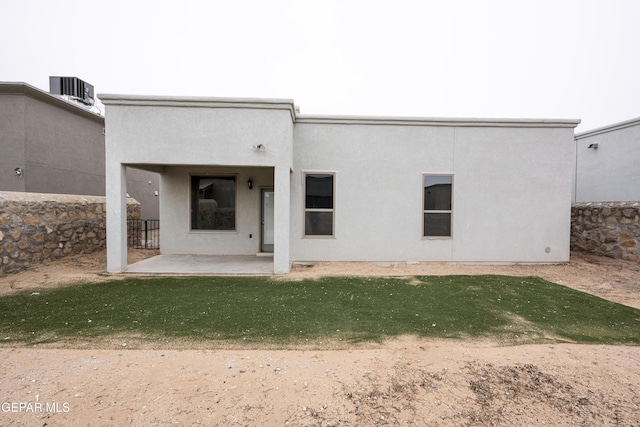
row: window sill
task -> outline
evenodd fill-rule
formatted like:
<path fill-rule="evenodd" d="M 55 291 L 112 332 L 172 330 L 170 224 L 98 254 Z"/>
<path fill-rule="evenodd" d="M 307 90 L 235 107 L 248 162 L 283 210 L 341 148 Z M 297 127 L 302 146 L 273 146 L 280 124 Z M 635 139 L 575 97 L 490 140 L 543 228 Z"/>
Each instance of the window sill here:
<path fill-rule="evenodd" d="M 424 236 L 423 235 L 422 240 L 453 240 L 453 237 L 451 236 Z"/>
<path fill-rule="evenodd" d="M 189 230 L 188 233 L 191 234 L 216 234 L 220 233 L 229 234 L 235 234 L 239 232 L 236 230 Z"/>

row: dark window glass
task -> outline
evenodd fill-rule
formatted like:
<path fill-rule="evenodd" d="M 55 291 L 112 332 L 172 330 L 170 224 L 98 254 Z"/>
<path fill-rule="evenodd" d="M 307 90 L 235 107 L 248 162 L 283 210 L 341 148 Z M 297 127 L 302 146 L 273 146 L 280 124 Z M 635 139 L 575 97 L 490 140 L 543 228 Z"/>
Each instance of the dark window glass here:
<path fill-rule="evenodd" d="M 424 210 L 451 210 L 452 176 L 424 176 Z"/>
<path fill-rule="evenodd" d="M 334 175 L 330 174 L 313 173 L 305 175 L 305 215 L 304 236 L 332 236 L 334 227 L 333 223 L 334 219 L 333 211 L 334 207 Z"/>
<path fill-rule="evenodd" d="M 451 213 L 424 213 L 424 235 L 437 237 L 438 236 L 451 236 Z"/>
<path fill-rule="evenodd" d="M 314 211 L 310 212 L 305 212 L 305 235 L 312 235 L 331 236 L 333 233 L 333 212 L 317 212 Z"/>
<path fill-rule="evenodd" d="M 440 175 L 427 175 L 423 177 L 423 213 L 424 217 L 423 232 L 425 237 L 442 237 L 451 236 L 452 194 L 452 176 Z"/>
<path fill-rule="evenodd" d="M 305 203 L 305 207 L 308 209 L 333 209 L 333 175 L 329 174 L 306 174 L 305 191 L 306 198 Z"/>
<path fill-rule="evenodd" d="M 236 186 L 235 177 L 194 177 L 191 177 L 191 229 L 196 230 L 235 230 L 236 206 Z"/>

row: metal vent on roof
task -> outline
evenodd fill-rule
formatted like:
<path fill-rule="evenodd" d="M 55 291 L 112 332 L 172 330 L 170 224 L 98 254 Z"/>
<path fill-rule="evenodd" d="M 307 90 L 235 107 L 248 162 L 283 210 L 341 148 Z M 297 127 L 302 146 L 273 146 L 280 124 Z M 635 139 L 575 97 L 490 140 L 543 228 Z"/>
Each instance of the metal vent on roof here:
<path fill-rule="evenodd" d="M 49 80 L 50 82 L 50 94 L 68 96 L 73 100 L 80 102 L 87 105 L 94 105 L 94 87 L 91 85 L 76 77 L 68 77 L 50 76 Z"/>

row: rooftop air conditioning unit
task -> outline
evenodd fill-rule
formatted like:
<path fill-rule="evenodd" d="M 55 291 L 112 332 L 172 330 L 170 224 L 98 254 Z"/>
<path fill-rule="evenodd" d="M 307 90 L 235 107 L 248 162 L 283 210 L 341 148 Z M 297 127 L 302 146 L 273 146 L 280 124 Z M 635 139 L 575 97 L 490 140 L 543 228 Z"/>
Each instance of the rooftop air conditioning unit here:
<path fill-rule="evenodd" d="M 94 105 L 94 87 L 91 85 L 76 77 L 66 77 L 50 76 L 49 80 L 50 84 L 50 93 L 56 95 L 68 96 L 72 100 L 80 102 L 86 105 Z"/>

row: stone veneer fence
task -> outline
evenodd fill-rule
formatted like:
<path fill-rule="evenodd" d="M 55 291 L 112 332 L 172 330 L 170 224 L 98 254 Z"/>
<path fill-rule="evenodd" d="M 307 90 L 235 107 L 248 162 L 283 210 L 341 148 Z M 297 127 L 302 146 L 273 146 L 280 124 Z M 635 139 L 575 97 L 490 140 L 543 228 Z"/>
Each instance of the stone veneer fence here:
<path fill-rule="evenodd" d="M 106 220 L 105 197 L 13 192 L 0 192 L 0 276 L 20 271 L 39 263 L 46 263 L 73 254 L 91 253 L 106 248 Z M 140 219 L 140 204 L 134 199 L 127 199 L 127 218 Z"/>
<path fill-rule="evenodd" d="M 584 252 L 615 258 L 640 262 L 640 202 L 591 202 L 587 203 L 573 203 L 571 211 L 571 249 Z"/>

